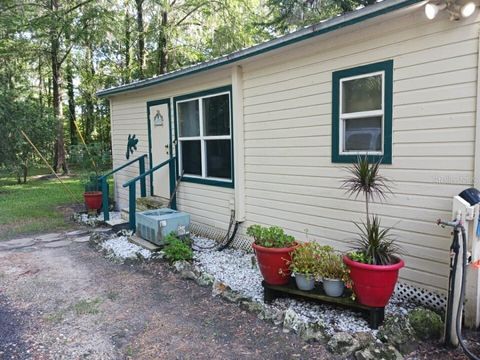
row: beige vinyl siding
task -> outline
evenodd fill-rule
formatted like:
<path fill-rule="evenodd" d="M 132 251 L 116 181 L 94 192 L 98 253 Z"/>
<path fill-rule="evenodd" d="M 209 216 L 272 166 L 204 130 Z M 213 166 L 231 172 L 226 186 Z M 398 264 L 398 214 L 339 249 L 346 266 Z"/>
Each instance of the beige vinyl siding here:
<path fill-rule="evenodd" d="M 427 22 L 421 7 L 411 13 L 386 19 L 381 23 L 364 23 L 325 37 L 306 41 L 302 45 L 282 52 L 282 56 L 271 56 L 244 64 L 244 97 L 246 192 L 246 223 L 277 224 L 301 239 L 309 238 L 345 250 L 358 231 L 352 222 L 364 219 L 364 201 L 350 199 L 339 187 L 345 174 L 342 164 L 331 164 L 331 79 L 333 71 L 390 59 L 394 59 L 393 110 L 393 164 L 383 166 L 383 174 L 394 181 L 394 194 L 384 204 L 374 204 L 371 209 L 381 216 L 384 226 L 395 226 L 395 233 L 406 252 L 404 256 L 407 266 L 401 273 L 403 280 L 428 289 L 444 291 L 447 286 L 449 231 L 435 226 L 436 218 L 451 218 L 451 198 L 473 182 L 478 30 L 478 24 L 473 20 L 452 22 L 441 17 Z"/>
<path fill-rule="evenodd" d="M 148 152 L 147 101 L 169 98 L 231 84 L 230 71 L 226 70 L 217 70 L 212 73 L 198 75 L 134 92 L 111 97 L 112 148 L 114 168 L 126 163 L 125 157 L 128 134 L 135 134 L 139 140 L 136 152 L 130 157 L 132 159 Z M 199 223 L 226 229 L 229 221 L 231 204 L 234 198 L 234 190 L 212 186 L 182 182 L 179 188 L 177 204 L 179 209 L 190 213 L 192 220 Z M 117 208 L 128 208 L 128 189 L 121 187 L 125 182 L 138 175 L 138 165 L 132 166 L 115 174 L 115 197 L 117 204 Z M 171 128 L 172 133 L 174 132 L 173 113 L 173 107 L 171 117 L 172 121 Z M 147 193 L 150 188 L 150 183 L 147 177 Z M 137 197 L 141 195 L 137 185 Z M 149 164 L 147 159 L 146 167 L 148 170 Z"/>

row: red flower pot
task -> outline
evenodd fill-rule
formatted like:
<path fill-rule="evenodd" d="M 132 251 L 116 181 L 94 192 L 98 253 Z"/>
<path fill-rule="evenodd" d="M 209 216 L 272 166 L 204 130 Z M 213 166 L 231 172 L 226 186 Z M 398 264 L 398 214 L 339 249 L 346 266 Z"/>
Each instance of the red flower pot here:
<path fill-rule="evenodd" d="M 102 204 L 102 192 L 100 191 L 90 191 L 88 192 L 84 192 L 84 196 L 85 204 L 87 208 L 87 210 L 98 210 L 101 208 Z"/>
<path fill-rule="evenodd" d="M 351 260 L 348 256 L 344 256 L 343 260 L 350 270 L 350 277 L 353 283 L 353 290 L 357 297 L 359 303 L 372 307 L 384 307 L 388 302 L 394 290 L 398 277 L 398 272 L 404 265 L 404 261 L 400 259 L 394 265 L 371 265 L 358 262 Z"/>
<path fill-rule="evenodd" d="M 253 242 L 252 246 L 256 254 L 259 267 L 262 275 L 266 283 L 273 285 L 283 285 L 289 283 L 291 272 L 289 268 L 289 264 L 291 261 L 291 254 L 297 245 L 297 244 L 287 248 L 269 248 L 257 245 Z"/>

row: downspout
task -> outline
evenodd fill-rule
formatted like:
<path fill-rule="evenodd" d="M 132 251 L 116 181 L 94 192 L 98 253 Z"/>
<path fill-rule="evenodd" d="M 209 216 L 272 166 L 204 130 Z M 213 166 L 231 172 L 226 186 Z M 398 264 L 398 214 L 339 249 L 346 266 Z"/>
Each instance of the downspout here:
<path fill-rule="evenodd" d="M 243 70 L 242 72 L 242 66 L 236 65 L 232 67 L 232 108 L 234 147 L 234 184 L 235 202 L 234 206 L 235 212 L 235 219 L 237 222 L 241 222 L 245 221 L 245 147 L 244 122 Z"/>

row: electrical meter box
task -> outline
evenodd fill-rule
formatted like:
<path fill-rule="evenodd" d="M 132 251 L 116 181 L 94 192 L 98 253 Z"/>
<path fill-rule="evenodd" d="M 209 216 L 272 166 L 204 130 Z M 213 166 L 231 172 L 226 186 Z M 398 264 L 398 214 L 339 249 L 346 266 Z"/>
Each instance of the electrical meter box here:
<path fill-rule="evenodd" d="M 165 237 L 172 232 L 179 236 L 184 236 L 189 234 L 190 222 L 190 215 L 186 213 L 167 208 L 160 209 L 152 210 L 136 213 L 136 230 L 138 236 L 157 245 L 164 245 Z"/>

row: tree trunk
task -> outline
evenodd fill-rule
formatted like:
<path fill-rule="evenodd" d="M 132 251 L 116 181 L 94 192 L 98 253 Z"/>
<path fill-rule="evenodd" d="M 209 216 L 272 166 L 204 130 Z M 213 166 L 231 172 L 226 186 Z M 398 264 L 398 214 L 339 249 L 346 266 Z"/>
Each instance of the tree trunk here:
<path fill-rule="evenodd" d="M 92 139 L 92 134 L 94 130 L 95 126 L 95 117 L 94 100 L 93 96 L 89 87 L 85 95 L 85 117 L 86 121 L 85 126 L 85 139 L 87 142 Z M 93 59 L 93 51 L 92 44 L 88 44 L 86 51 L 87 51 L 87 60 L 89 68 L 90 76 L 89 74 L 90 79 L 93 79 L 95 75 L 95 71 Z"/>
<path fill-rule="evenodd" d="M 144 27 L 143 20 L 143 0 L 136 0 L 137 19 L 138 47 L 137 59 L 138 65 L 138 71 L 139 77 L 141 80 L 144 76 L 144 69 L 145 47 Z"/>
<path fill-rule="evenodd" d="M 59 54 L 60 47 L 58 35 L 56 33 L 56 29 L 52 26 L 50 33 L 51 49 L 52 87 L 54 117 L 57 123 L 57 137 L 55 145 L 55 151 L 56 149 L 54 168 L 55 171 L 61 171 L 64 173 L 68 173 L 68 168 L 66 162 L 66 154 L 64 141 L 63 114 L 62 104 L 61 83 L 61 74 Z M 56 13 L 59 9 L 58 0 L 51 0 L 50 4 L 52 13 Z"/>
<path fill-rule="evenodd" d="M 77 145 L 77 138 L 75 122 L 76 121 L 75 100 L 73 78 L 73 66 L 72 61 L 70 55 L 67 60 L 68 62 L 66 68 L 67 95 L 68 97 L 68 115 L 69 123 L 70 141 L 71 145 Z"/>
<path fill-rule="evenodd" d="M 131 37 L 131 30 L 130 19 L 130 15 L 127 10 L 125 13 L 125 30 L 124 49 L 125 65 L 124 70 L 123 83 L 125 84 L 130 82 L 130 59 Z"/>
<path fill-rule="evenodd" d="M 159 35 L 158 51 L 159 61 L 158 60 L 159 66 L 159 74 L 164 74 L 168 72 L 168 60 L 167 37 L 168 15 L 166 11 L 163 11 L 162 14 L 161 31 Z"/>

